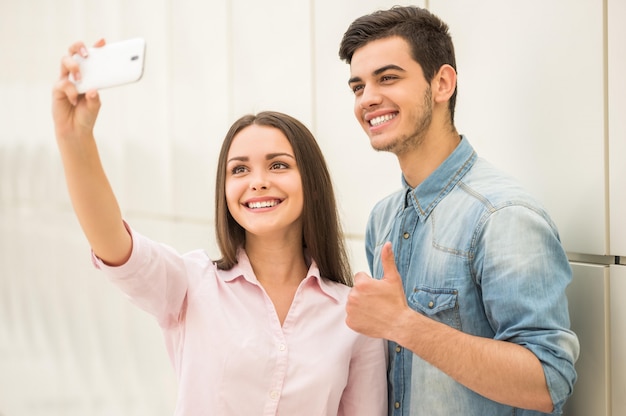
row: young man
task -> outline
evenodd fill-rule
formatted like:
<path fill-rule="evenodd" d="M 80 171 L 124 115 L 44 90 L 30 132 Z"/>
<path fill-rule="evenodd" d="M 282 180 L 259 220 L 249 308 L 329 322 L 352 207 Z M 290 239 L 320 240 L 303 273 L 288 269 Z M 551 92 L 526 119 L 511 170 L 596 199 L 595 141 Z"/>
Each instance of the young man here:
<path fill-rule="evenodd" d="M 369 137 L 373 148 L 395 153 L 403 173 L 404 189 L 380 201 L 371 213 L 366 233 L 366 251 L 374 279 L 359 273 L 347 305 L 347 325 L 362 334 L 389 339 L 389 415 L 536 415 L 544 413 L 560 414 L 565 400 L 571 395 L 576 378 L 574 364 L 580 350 L 576 335 L 570 329 L 565 289 L 571 279 L 571 270 L 556 229 L 545 210 L 513 180 L 478 157 L 466 137 L 458 134 L 454 124 L 456 88 L 456 68 L 453 45 L 446 24 L 426 10 L 415 7 L 396 7 L 361 17 L 352 23 L 341 42 L 339 57 L 350 65 L 350 84 L 355 96 L 354 114 Z"/>

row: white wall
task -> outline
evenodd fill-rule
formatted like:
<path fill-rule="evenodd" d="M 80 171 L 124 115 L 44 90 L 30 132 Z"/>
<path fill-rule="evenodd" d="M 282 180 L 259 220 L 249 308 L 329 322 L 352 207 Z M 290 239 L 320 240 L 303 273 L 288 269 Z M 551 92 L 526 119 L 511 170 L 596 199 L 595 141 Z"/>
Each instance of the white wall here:
<path fill-rule="evenodd" d="M 459 83 L 457 125 L 482 155 L 516 175 L 544 201 L 556 219 L 569 252 L 619 255 L 611 251 L 609 219 L 606 135 L 605 3 L 601 0 L 503 2 L 499 0 L 432 0 L 423 2 L 361 0 L 290 2 L 282 0 L 136 1 L 33 0 L 26 2 L 0 0 L 0 297 L 0 416 L 172 415 L 176 385 L 156 324 L 108 285 L 90 265 L 88 247 L 70 208 L 52 130 L 49 93 L 58 73 L 59 59 L 73 40 L 117 40 L 133 36 L 145 36 L 148 46 L 145 74 L 140 83 L 101 92 L 103 106 L 96 130 L 103 160 L 128 220 L 141 231 L 182 251 L 202 247 L 216 256 L 213 232 L 214 161 L 229 124 L 244 113 L 272 109 L 294 114 L 312 129 L 324 151 L 334 179 L 355 269 L 367 269 L 363 251 L 363 230 L 371 205 L 400 185 L 400 172 L 392 155 L 374 153 L 352 115 L 352 95 L 347 86 L 348 67 L 337 58 L 338 43 L 348 24 L 359 15 L 398 3 L 427 5 L 450 24 L 458 55 Z M 625 143 L 620 125 L 615 123 L 614 148 Z M 614 0 L 614 14 L 626 13 Z M 623 93 L 612 96 L 623 108 Z"/>

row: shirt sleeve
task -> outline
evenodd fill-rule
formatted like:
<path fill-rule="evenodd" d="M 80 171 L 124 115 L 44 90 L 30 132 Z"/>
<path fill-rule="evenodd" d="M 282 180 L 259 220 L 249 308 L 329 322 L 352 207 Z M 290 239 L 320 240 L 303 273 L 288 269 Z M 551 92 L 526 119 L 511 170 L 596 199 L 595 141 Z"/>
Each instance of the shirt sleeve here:
<path fill-rule="evenodd" d="M 572 278 L 569 262 L 560 242 L 556 228 L 544 212 L 525 205 L 508 205 L 494 211 L 485 223 L 477 247 L 474 265 L 474 274 L 482 290 L 485 311 L 497 339 L 515 343 L 525 347 L 534 353 L 541 363 L 554 406 L 554 413 L 559 415 L 566 399 L 572 394 L 576 376 L 574 365 L 579 353 L 579 344 L 576 336 L 570 329 L 568 305 L 565 291 Z"/>
<path fill-rule="evenodd" d="M 386 370 L 387 366 L 386 359 L 386 344 L 384 340 L 359 335 L 350 364 L 349 378 L 342 396 L 337 416 L 350 416 L 354 415 L 373 416 L 380 416 L 387 415 L 387 381 Z"/>
<path fill-rule="evenodd" d="M 178 321 L 182 313 L 188 286 L 185 263 L 183 257 L 170 247 L 151 240 L 133 230 L 127 225 L 133 243 L 130 257 L 126 263 L 120 266 L 111 267 L 104 263 L 92 253 L 92 257 L 95 267 L 103 271 L 108 279 L 117 287 L 130 298 L 131 302 L 155 317 L 163 328 L 169 327 Z"/>

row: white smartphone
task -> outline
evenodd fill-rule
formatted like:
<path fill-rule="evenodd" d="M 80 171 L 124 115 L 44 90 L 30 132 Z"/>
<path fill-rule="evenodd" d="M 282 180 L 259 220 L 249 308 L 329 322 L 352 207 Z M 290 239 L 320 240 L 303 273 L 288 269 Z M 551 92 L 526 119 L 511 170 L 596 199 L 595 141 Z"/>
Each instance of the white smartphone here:
<path fill-rule="evenodd" d="M 70 73 L 70 81 L 74 83 L 78 92 L 82 94 L 91 89 L 100 89 L 112 87 L 138 81 L 143 75 L 146 45 L 144 38 L 135 38 L 106 44 L 104 46 L 88 48 L 88 56 L 84 58 L 77 54 L 72 57 L 80 64 L 81 79 L 77 82 Z"/>

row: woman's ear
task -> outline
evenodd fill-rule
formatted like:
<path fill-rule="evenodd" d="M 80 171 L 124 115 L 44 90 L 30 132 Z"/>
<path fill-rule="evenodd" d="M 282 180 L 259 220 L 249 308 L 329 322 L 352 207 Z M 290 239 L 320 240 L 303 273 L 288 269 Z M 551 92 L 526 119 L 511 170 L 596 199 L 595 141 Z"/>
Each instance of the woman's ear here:
<path fill-rule="evenodd" d="M 451 66 L 447 64 L 443 64 L 433 79 L 433 85 L 432 89 L 433 97 L 436 103 L 442 103 L 448 101 L 455 91 L 456 87 L 457 75 L 455 69 Z"/>

